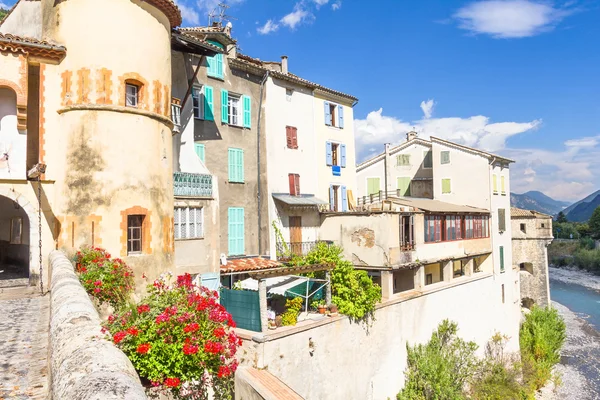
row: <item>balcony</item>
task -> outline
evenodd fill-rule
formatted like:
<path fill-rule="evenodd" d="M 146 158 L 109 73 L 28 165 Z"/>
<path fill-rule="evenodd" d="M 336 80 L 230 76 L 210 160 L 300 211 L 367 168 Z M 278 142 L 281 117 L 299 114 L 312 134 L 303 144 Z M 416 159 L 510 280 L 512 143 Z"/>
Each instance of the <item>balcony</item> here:
<path fill-rule="evenodd" d="M 174 195 L 177 197 L 197 197 L 210 198 L 213 196 L 212 181 L 212 175 L 181 172 L 175 172 L 173 177 L 174 181 Z"/>
<path fill-rule="evenodd" d="M 333 243 L 329 241 L 314 241 L 310 242 L 277 242 L 276 247 L 277 261 L 287 261 L 291 260 L 295 256 L 305 256 L 311 251 L 320 243 L 325 243 L 329 245 Z"/>

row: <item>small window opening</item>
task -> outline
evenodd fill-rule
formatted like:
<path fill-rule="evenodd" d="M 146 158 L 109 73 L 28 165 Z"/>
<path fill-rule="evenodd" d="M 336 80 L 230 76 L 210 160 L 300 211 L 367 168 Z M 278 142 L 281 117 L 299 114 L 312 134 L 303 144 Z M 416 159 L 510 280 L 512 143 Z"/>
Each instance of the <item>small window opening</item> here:
<path fill-rule="evenodd" d="M 526 225 L 525 223 L 521 223 L 520 226 L 520 228 L 521 232 L 526 233 Z"/>
<path fill-rule="evenodd" d="M 139 86 L 132 83 L 126 83 L 126 106 L 131 107 L 138 107 L 139 99 Z"/>
<path fill-rule="evenodd" d="M 128 221 L 127 254 L 138 254 L 142 252 L 142 228 L 143 222 L 145 215 L 128 215 Z"/>

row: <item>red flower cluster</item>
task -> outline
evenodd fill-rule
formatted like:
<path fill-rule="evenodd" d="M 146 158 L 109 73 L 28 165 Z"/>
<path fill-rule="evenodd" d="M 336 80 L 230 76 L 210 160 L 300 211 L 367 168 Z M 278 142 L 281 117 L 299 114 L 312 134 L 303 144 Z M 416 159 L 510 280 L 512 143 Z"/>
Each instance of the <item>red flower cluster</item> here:
<path fill-rule="evenodd" d="M 208 341 L 205 342 L 204 349 L 207 353 L 217 354 L 223 351 L 224 347 L 221 343 L 208 340 Z"/>
<path fill-rule="evenodd" d="M 199 328 L 199 324 L 197 323 L 193 323 L 186 325 L 184 328 L 184 332 L 189 333 L 197 331 Z"/>
<path fill-rule="evenodd" d="M 213 332 L 214 336 L 218 338 L 222 338 L 226 333 L 224 328 L 223 327 L 219 327 L 213 330 Z"/>
<path fill-rule="evenodd" d="M 139 332 L 137 328 L 133 326 L 133 327 L 128 328 L 127 331 L 128 334 L 136 337 Z"/>
<path fill-rule="evenodd" d="M 168 322 L 170 318 L 168 314 L 163 313 L 159 315 L 158 315 L 155 320 L 156 324 L 167 322 Z"/>
<path fill-rule="evenodd" d="M 180 379 L 178 378 L 166 378 L 164 382 L 165 386 L 173 388 L 179 387 L 180 385 Z"/>
<path fill-rule="evenodd" d="M 127 335 L 127 332 L 123 331 L 122 331 L 115 333 L 113 336 L 114 343 L 117 344 L 121 342 Z"/>
<path fill-rule="evenodd" d="M 144 304 L 137 307 L 137 312 L 140 314 L 145 313 L 150 311 L 150 306 L 146 304 Z"/>
<path fill-rule="evenodd" d="M 227 366 L 220 366 L 218 372 L 218 378 L 222 378 L 227 377 L 232 373 L 231 369 Z"/>
<path fill-rule="evenodd" d="M 144 354 L 148 353 L 151 347 L 151 344 L 150 344 L 144 343 L 146 344 L 142 344 L 138 345 L 137 349 L 137 353 Z"/>
<path fill-rule="evenodd" d="M 198 351 L 198 346 L 194 345 L 186 344 L 184 344 L 183 349 L 183 353 L 187 355 L 196 354 Z"/>

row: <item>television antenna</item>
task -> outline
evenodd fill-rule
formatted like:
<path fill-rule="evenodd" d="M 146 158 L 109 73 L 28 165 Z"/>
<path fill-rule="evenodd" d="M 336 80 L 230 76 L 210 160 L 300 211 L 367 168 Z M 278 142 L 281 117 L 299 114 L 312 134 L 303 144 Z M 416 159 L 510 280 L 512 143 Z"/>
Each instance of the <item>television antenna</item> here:
<path fill-rule="evenodd" d="M 224 3 L 219 3 L 218 6 L 209 13 L 209 26 L 213 26 L 213 24 L 216 24 L 221 27 L 226 20 L 229 25 L 231 20 L 237 20 L 237 18 L 230 16 L 226 14 L 230 6 Z"/>

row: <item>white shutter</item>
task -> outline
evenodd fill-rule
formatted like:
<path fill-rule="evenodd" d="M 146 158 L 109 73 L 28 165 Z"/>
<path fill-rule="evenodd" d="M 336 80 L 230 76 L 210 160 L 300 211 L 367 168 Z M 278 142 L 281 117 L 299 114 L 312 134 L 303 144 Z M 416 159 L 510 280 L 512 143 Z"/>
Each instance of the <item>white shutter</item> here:
<path fill-rule="evenodd" d="M 191 238 L 195 238 L 197 237 L 196 233 L 195 218 L 196 212 L 196 208 L 188 208 L 188 237 Z"/>

